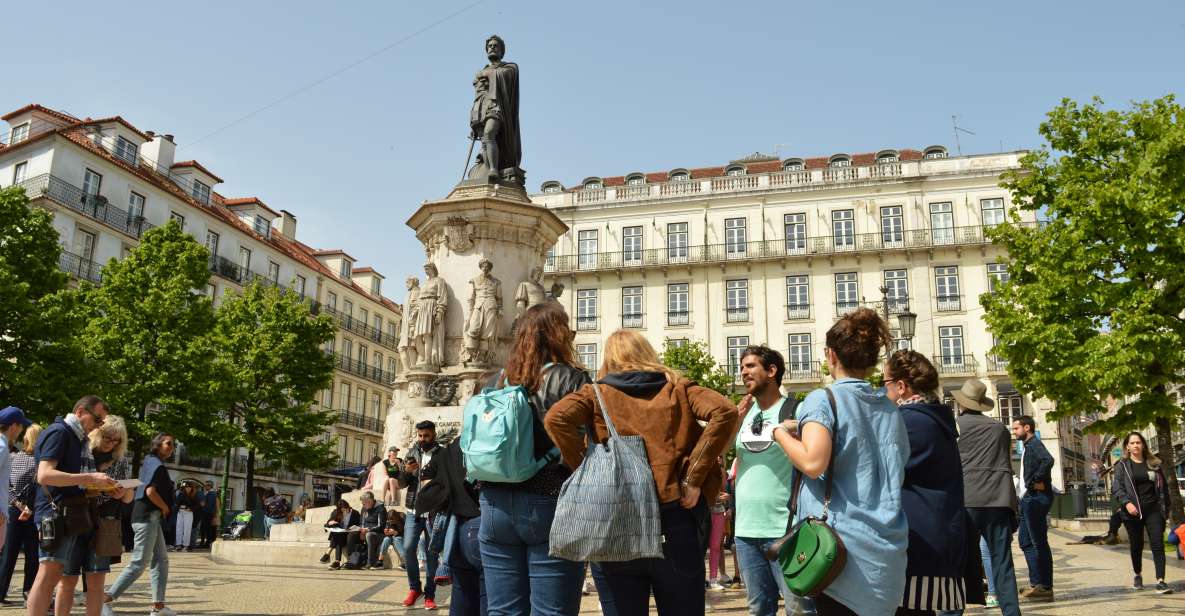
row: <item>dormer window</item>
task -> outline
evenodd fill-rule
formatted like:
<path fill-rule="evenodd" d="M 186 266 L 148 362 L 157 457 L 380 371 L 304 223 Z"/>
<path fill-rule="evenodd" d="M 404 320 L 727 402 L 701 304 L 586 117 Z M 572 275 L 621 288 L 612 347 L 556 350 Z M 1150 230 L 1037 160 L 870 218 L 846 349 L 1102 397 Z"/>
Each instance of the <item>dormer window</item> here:
<path fill-rule="evenodd" d="M 346 259 L 342 259 L 339 274 L 342 279 L 346 280 L 350 280 L 352 276 L 352 263 Z"/>
<path fill-rule="evenodd" d="M 559 193 L 563 191 L 563 186 L 559 182 L 553 181 L 549 181 L 542 184 L 542 189 L 543 193 L 548 194 L 554 194 Z"/>
<path fill-rule="evenodd" d="M 210 187 L 202 182 L 195 179 L 192 181 L 191 192 L 192 197 L 203 204 L 208 204 L 210 197 Z"/>
<path fill-rule="evenodd" d="M 839 154 L 831 157 L 829 161 L 829 166 L 834 168 L 847 167 L 851 167 L 851 160 L 849 156 L 843 154 Z"/>
<path fill-rule="evenodd" d="M 927 160 L 944 159 L 948 157 L 948 153 L 945 147 L 941 146 L 931 146 L 924 149 L 923 159 Z"/>
<path fill-rule="evenodd" d="M 131 141 L 119 135 L 116 140 L 115 151 L 115 156 L 131 164 L 136 165 L 138 149 Z"/>
<path fill-rule="evenodd" d="M 372 295 L 377 296 L 381 296 L 381 283 L 382 279 L 377 276 L 371 277 L 370 291 Z"/>
<path fill-rule="evenodd" d="M 879 164 L 890 164 L 899 162 L 899 154 L 895 151 L 882 151 L 877 154 L 876 161 Z"/>
<path fill-rule="evenodd" d="M 256 233 L 264 237 L 269 237 L 269 233 L 271 225 L 269 220 L 262 216 L 255 215 L 253 227 Z"/>
<path fill-rule="evenodd" d="M 725 171 L 725 175 L 732 177 L 741 176 L 745 175 L 745 168 L 741 165 L 729 165 Z"/>
<path fill-rule="evenodd" d="M 625 180 L 627 186 L 640 186 L 645 184 L 645 176 L 639 173 L 634 173 L 627 176 Z"/>
<path fill-rule="evenodd" d="M 12 127 L 10 138 L 10 144 L 15 144 L 28 138 L 31 124 L 30 122 L 25 122 L 25 123 Z"/>
<path fill-rule="evenodd" d="M 796 158 L 788 159 L 783 163 L 783 171 L 801 171 L 805 169 L 804 161 Z"/>
<path fill-rule="evenodd" d="M 585 190 L 598 190 L 603 189 L 603 181 L 599 178 L 594 177 L 592 178 L 586 178 L 582 184 Z"/>
<path fill-rule="evenodd" d="M 669 175 L 669 181 L 674 182 L 684 182 L 690 180 L 690 175 L 688 171 L 684 169 L 676 169 L 671 171 Z"/>

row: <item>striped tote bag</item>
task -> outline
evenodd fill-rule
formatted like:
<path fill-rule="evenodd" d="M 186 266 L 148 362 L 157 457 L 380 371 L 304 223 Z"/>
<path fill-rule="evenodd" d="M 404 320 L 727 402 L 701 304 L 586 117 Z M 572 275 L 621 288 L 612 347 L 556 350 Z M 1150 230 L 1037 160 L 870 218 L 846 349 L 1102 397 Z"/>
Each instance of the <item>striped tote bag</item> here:
<path fill-rule="evenodd" d="M 550 555 L 571 561 L 612 562 L 663 557 L 660 511 L 655 485 L 642 436 L 620 436 L 612 421 L 597 384 L 593 383 L 594 392 L 609 433 L 609 439 L 603 444 L 594 443 L 590 434 L 587 455 L 582 463 L 562 486 L 550 535 Z"/>

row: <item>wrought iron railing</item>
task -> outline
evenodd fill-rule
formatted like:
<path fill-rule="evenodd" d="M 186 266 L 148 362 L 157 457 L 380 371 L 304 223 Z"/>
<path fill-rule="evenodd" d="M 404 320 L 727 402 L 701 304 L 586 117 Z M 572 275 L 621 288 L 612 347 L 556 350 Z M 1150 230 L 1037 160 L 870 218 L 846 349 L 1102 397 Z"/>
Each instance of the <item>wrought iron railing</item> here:
<path fill-rule="evenodd" d="M 332 353 L 335 363 L 335 368 L 367 379 L 380 384 L 389 386 L 394 381 L 394 375 L 384 370 L 380 367 L 371 365 L 337 353 Z"/>
<path fill-rule="evenodd" d="M 786 363 L 786 371 L 784 376 L 784 380 L 797 381 L 818 381 L 822 379 L 821 361 L 791 361 Z"/>
<path fill-rule="evenodd" d="M 987 361 L 987 371 L 990 373 L 998 374 L 1007 372 L 1008 360 L 995 355 L 988 355 L 986 359 Z"/>
<path fill-rule="evenodd" d="M 97 285 L 101 283 L 102 275 L 102 265 L 90 259 L 85 258 L 70 252 L 62 250 L 59 259 L 59 268 L 63 271 L 80 280 L 87 280 Z"/>
<path fill-rule="evenodd" d="M 789 320 L 793 320 L 810 319 L 810 304 L 789 304 L 786 306 L 787 312 L 786 318 Z"/>
<path fill-rule="evenodd" d="M 322 310 L 331 316 L 346 330 L 364 337 L 369 340 L 376 342 L 385 347 L 392 350 L 398 350 L 398 338 L 373 327 L 361 319 L 352 316 L 333 308 L 326 307 Z"/>
<path fill-rule="evenodd" d="M 640 312 L 635 314 L 623 314 L 621 317 L 621 328 L 631 328 L 635 329 L 643 327 L 643 316 Z"/>
<path fill-rule="evenodd" d="M 963 354 L 959 355 L 937 355 L 933 356 L 933 362 L 940 375 L 947 376 L 955 376 L 962 375 L 973 376 L 977 373 L 978 364 L 973 354 Z"/>
<path fill-rule="evenodd" d="M 592 331 L 598 328 L 598 317 L 582 317 L 578 316 L 576 319 L 576 331 Z"/>
<path fill-rule="evenodd" d="M 29 199 L 44 197 L 127 235 L 138 238 L 154 226 L 146 221 L 142 216 L 131 213 L 108 202 L 107 198 L 100 194 L 90 194 L 58 177 L 48 174 L 42 174 L 21 182 L 20 186 L 24 188 Z"/>
<path fill-rule="evenodd" d="M 726 322 L 746 322 L 750 320 L 750 313 L 748 307 L 737 307 L 735 308 L 726 308 Z"/>
<path fill-rule="evenodd" d="M 938 295 L 936 298 L 936 311 L 941 312 L 956 312 L 962 310 L 962 299 L 960 295 Z"/>
<path fill-rule="evenodd" d="M 689 311 L 667 311 L 667 322 L 668 326 L 685 326 L 689 324 Z"/>
<path fill-rule="evenodd" d="M 339 416 L 339 423 L 361 429 L 379 433 L 383 432 L 383 424 L 380 419 L 349 411 L 340 411 Z"/>

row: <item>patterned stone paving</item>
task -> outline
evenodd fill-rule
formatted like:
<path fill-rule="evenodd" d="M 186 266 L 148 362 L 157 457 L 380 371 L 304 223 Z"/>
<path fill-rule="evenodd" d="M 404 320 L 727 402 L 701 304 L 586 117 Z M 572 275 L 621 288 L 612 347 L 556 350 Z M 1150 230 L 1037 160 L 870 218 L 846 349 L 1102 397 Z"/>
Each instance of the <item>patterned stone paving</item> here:
<path fill-rule="evenodd" d="M 182 616 L 196 615 L 273 616 L 322 615 L 352 616 L 430 614 L 421 605 L 408 610 L 399 603 L 408 589 L 402 571 L 329 571 L 316 563 L 276 567 L 239 566 L 217 563 L 205 553 L 170 554 L 169 604 Z M 1059 601 L 1051 604 L 1021 606 L 1024 613 L 1041 616 L 1067 616 L 1125 614 L 1158 615 L 1185 614 L 1185 564 L 1169 556 L 1169 578 L 1176 592 L 1166 596 L 1147 590 L 1139 594 L 1126 589 L 1131 580 L 1126 546 L 1103 547 L 1065 544 L 1076 536 L 1056 530 L 1051 532 L 1055 559 L 1055 579 Z M 147 614 L 150 608 L 148 578 L 145 574 L 117 604 L 116 614 Z M 711 614 L 746 614 L 743 589 L 708 593 Z M 585 599 L 581 614 L 599 614 L 595 594 Z M 1015 559 L 1021 581 L 1027 579 L 1023 557 L 1016 551 Z M 440 613 L 447 614 L 448 592 L 445 588 L 439 593 Z M 0 615 L 24 613 L 17 607 L 0 610 Z M 1145 577 L 1151 582 L 1152 563 L 1146 558 Z M 967 612 L 972 615 L 990 613 L 977 607 Z M 83 614 L 81 607 L 75 607 L 74 614 Z"/>

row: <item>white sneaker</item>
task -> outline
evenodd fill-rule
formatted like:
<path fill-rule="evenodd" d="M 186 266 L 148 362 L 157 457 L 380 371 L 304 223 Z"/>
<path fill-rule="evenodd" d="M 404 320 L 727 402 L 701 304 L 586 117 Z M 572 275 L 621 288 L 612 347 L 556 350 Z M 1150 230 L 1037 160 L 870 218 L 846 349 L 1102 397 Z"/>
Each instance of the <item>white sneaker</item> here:
<path fill-rule="evenodd" d="M 168 607 L 164 607 L 159 609 L 152 609 L 149 616 L 177 616 L 175 611 Z"/>
<path fill-rule="evenodd" d="M 732 584 L 732 580 L 729 576 L 722 575 L 717 578 L 716 583 L 720 585 L 725 589 L 731 588 Z"/>
<path fill-rule="evenodd" d="M 115 613 L 110 603 L 104 603 L 101 608 L 101 616 L 115 616 Z"/>
<path fill-rule="evenodd" d="M 717 591 L 722 591 L 726 588 L 717 581 L 714 581 L 708 584 L 708 590 Z"/>

